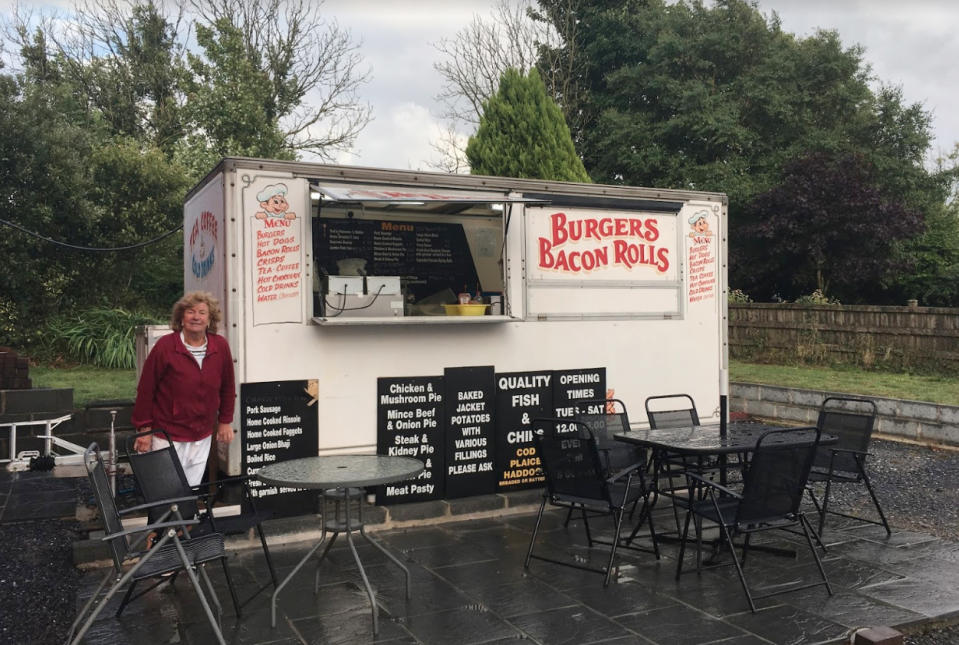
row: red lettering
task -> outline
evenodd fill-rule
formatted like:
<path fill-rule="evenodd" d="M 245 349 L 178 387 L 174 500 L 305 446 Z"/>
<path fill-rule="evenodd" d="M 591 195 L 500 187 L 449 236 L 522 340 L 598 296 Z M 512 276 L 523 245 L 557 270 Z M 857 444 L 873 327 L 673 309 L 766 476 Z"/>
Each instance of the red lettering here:
<path fill-rule="evenodd" d="M 563 243 L 568 239 L 568 235 L 565 229 L 566 217 L 565 213 L 560 212 L 552 214 L 550 217 L 551 223 L 551 241 L 553 246 L 555 246 Z"/>
<path fill-rule="evenodd" d="M 645 219 L 645 224 L 647 231 L 645 235 L 645 239 L 650 242 L 657 240 L 659 236 L 658 225 L 657 220 L 653 219 Z"/>
<path fill-rule="evenodd" d="M 551 249 L 551 243 L 545 238 L 539 238 L 539 265 L 541 268 L 548 269 L 554 266 L 555 261 L 550 251 Z"/>
<path fill-rule="evenodd" d="M 592 218 L 585 220 L 585 237 L 592 237 L 597 239 L 601 239 L 601 236 L 597 234 L 597 229 L 599 222 L 595 219 Z"/>

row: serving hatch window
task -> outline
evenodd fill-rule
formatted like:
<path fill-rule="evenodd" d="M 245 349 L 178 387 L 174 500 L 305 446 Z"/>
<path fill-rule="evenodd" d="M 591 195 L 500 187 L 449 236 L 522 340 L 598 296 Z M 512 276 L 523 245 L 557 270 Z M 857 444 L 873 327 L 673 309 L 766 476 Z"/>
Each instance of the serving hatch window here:
<path fill-rule="evenodd" d="M 674 318 L 683 316 L 681 231 L 677 218 L 683 204 L 677 202 L 584 198 L 557 196 L 547 205 L 532 205 L 525 210 L 527 310 L 529 316 L 542 319 L 637 318 Z"/>
<path fill-rule="evenodd" d="M 313 223 L 314 291 L 314 319 L 325 324 L 330 321 L 435 318 L 468 315 L 503 317 L 506 299 L 502 258 L 506 215 L 513 200 L 506 193 L 367 185 L 325 184 L 310 186 L 316 200 Z"/>

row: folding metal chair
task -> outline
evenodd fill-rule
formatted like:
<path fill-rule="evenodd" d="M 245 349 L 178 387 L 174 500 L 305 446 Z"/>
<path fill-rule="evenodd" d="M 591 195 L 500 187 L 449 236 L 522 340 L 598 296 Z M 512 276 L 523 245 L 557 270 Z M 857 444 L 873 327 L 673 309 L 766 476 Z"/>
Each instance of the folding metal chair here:
<path fill-rule="evenodd" d="M 621 547 L 637 551 L 649 551 L 648 549 L 621 544 L 621 531 L 625 508 L 641 496 L 642 492 L 631 485 L 636 469 L 642 467 L 645 463 L 636 463 L 617 473 L 607 476 L 596 438 L 586 424 L 566 419 L 541 419 L 533 419 L 532 425 L 538 453 L 542 462 L 546 483 L 546 488 L 533 531 L 524 567 L 528 569 L 532 558 L 561 565 L 604 574 L 604 587 L 609 584 L 617 549 Z M 559 507 L 580 509 L 583 513 L 584 525 L 589 548 L 598 543 L 610 546 L 608 561 L 604 568 L 591 567 L 572 561 L 565 561 L 534 554 L 538 532 L 547 503 Z M 607 515 L 613 520 L 614 532 L 612 541 L 598 540 L 591 535 L 588 517 L 590 516 Z"/>
<path fill-rule="evenodd" d="M 686 518 L 677 565 L 676 578 L 681 575 L 690 521 L 694 518 L 697 547 L 697 570 L 702 569 L 702 540 L 704 520 L 717 524 L 730 553 L 751 610 L 756 611 L 754 600 L 806 588 L 824 585 L 831 596 L 832 590 L 813 542 L 818 536 L 800 507 L 820 436 L 819 429 L 814 428 L 769 431 L 760 437 L 745 473 L 742 492 L 736 492 L 694 473 L 686 474 L 706 491 L 706 498 L 691 502 Z M 794 533 L 797 526 L 801 528 L 820 573 L 821 581 L 784 588 L 780 586 L 762 595 L 754 595 L 747 582 L 743 569 L 748 551 L 750 537 L 755 533 L 772 530 L 786 530 Z M 737 557 L 733 537 L 743 534 L 742 561 Z"/>
<path fill-rule="evenodd" d="M 822 533 L 827 513 L 883 526 L 887 535 L 891 535 L 890 527 L 866 471 L 866 460 L 877 413 L 876 404 L 871 400 L 854 397 L 826 397 L 820 409 L 817 424 L 821 432 L 837 436 L 838 444 L 819 447 L 810 475 L 810 482 L 825 482 L 825 491 L 821 502 L 816 498 L 812 486 L 808 487 L 809 495 L 819 514 L 819 532 Z M 864 484 L 878 513 L 879 520 L 833 511 L 828 508 L 832 484 L 860 484 Z"/>
<path fill-rule="evenodd" d="M 160 428 L 135 434 L 128 442 L 125 452 L 137 481 L 137 485 L 144 501 L 149 502 L 174 496 L 192 497 L 205 502 L 201 510 L 194 501 L 181 507 L 184 517 L 197 516 L 201 523 L 192 529 L 192 535 L 201 535 L 211 532 L 227 535 L 244 534 L 254 529 L 258 534 L 270 574 L 270 580 L 263 584 L 247 600 L 239 601 L 234 588 L 229 587 L 238 616 L 243 607 L 270 585 L 277 586 L 277 577 L 261 523 L 273 515 L 257 511 L 245 477 L 229 478 L 190 488 L 175 450 L 172 444 L 163 449 L 142 453 L 133 452 L 130 448 L 137 437 L 156 434 L 169 441 L 167 433 Z M 245 507 L 239 514 L 218 517 L 214 508 L 215 496 L 202 490 L 207 486 L 215 486 L 220 490 L 228 484 L 242 486 Z"/>
<path fill-rule="evenodd" d="M 120 615 L 128 603 L 162 583 L 166 574 L 186 572 L 195 590 L 219 643 L 225 645 L 219 622 L 222 609 L 204 566 L 207 562 L 226 559 L 223 536 L 214 532 L 198 538 L 182 539 L 180 534 L 198 521 L 181 517 L 179 505 L 192 499 L 188 497 L 167 499 L 119 511 L 112 492 L 108 475 L 96 443 L 92 443 L 83 455 L 90 482 L 106 531 L 104 539 L 110 547 L 113 564 L 72 624 L 65 642 L 73 644 L 79 643 L 112 597 L 126 584 L 131 583 L 115 615 Z M 157 520 L 141 527 L 124 529 L 121 520 L 121 515 L 155 508 L 163 509 Z M 133 592 L 138 582 L 150 578 L 160 578 L 157 582 L 135 596 Z M 216 610 L 215 617 L 196 575 L 197 569 L 206 586 Z M 140 549 L 151 532 L 159 536 L 152 548 Z M 97 604 L 96 601 L 103 589 L 112 578 L 113 583 Z M 135 564 L 124 574 L 124 566 L 135 558 Z M 130 538 L 137 534 L 142 535 L 131 542 Z M 225 570 L 230 585 L 229 572 Z"/>

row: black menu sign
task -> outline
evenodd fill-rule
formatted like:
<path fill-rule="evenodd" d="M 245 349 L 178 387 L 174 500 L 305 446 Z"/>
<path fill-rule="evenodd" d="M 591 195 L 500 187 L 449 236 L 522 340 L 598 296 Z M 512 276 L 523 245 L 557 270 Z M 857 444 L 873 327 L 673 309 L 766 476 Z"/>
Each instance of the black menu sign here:
<path fill-rule="evenodd" d="M 553 380 L 555 376 L 552 371 L 501 373 L 496 375 L 496 416 L 497 424 L 496 451 L 497 491 L 502 492 L 540 486 L 545 481 L 533 438 L 531 422 L 536 417 L 548 417 L 553 415 Z"/>
<path fill-rule="evenodd" d="M 494 418 L 495 394 L 493 366 L 448 368 L 444 371 L 446 435 L 446 497 L 451 498 L 492 493 L 496 488 Z"/>
<path fill-rule="evenodd" d="M 452 287 L 458 291 L 466 284 L 470 290 L 479 282 L 476 270 L 462 225 L 454 223 L 345 219 L 324 217 L 319 220 L 320 226 L 314 228 L 317 249 L 316 254 L 320 271 L 330 275 L 341 275 L 340 262 L 347 261 L 352 264 L 361 263 L 364 274 L 374 276 L 402 276 L 409 294 L 418 299 Z"/>
<path fill-rule="evenodd" d="M 555 416 L 559 418 L 573 418 L 578 413 L 592 412 L 582 407 L 581 402 L 591 400 L 601 400 L 606 398 L 606 370 L 604 366 L 600 368 L 554 371 L 553 400 Z"/>
<path fill-rule="evenodd" d="M 241 465 L 243 474 L 253 474 L 262 467 L 274 463 L 303 457 L 316 456 L 318 451 L 318 421 L 316 400 L 314 395 L 317 390 L 315 381 L 296 380 L 254 383 L 241 383 L 240 390 Z M 266 484 L 254 478 L 250 482 L 252 495 L 258 508 L 273 510 L 279 516 L 298 515 L 315 509 L 315 492 Z"/>
<path fill-rule="evenodd" d="M 378 378 L 377 383 L 377 453 L 383 455 L 404 456 L 418 459 L 424 463 L 424 469 L 415 479 L 377 487 L 377 504 L 384 505 L 406 502 L 414 502 L 442 498 L 445 490 L 445 433 L 442 377 L 408 377 L 404 378 Z"/>

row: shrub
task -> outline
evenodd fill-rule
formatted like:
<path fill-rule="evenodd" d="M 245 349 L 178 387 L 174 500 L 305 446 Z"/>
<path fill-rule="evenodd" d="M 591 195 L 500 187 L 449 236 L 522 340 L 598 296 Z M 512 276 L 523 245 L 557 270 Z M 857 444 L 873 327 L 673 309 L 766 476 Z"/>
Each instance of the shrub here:
<path fill-rule="evenodd" d="M 733 289 L 728 292 L 728 303 L 749 303 L 753 302 L 752 298 L 747 294 L 740 289 Z"/>
<path fill-rule="evenodd" d="M 67 359 L 75 362 L 109 368 L 134 368 L 136 363 L 135 340 L 135 328 L 139 325 L 160 323 L 156 316 L 142 312 L 133 312 L 118 308 L 90 308 L 71 315 L 56 318 L 48 323 L 46 339 L 50 350 L 61 354 Z"/>
<path fill-rule="evenodd" d="M 810 294 L 798 297 L 795 302 L 797 304 L 814 305 L 827 305 L 832 304 L 836 305 L 841 304 L 839 300 L 828 296 L 820 289 L 817 289 Z"/>

